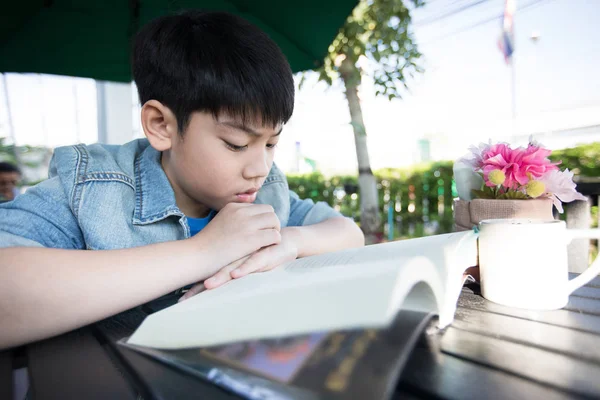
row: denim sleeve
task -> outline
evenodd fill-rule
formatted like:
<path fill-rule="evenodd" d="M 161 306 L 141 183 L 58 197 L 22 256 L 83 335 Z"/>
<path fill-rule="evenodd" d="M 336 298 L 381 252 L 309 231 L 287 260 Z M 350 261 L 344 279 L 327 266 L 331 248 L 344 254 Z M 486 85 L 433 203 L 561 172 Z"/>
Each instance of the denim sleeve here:
<path fill-rule="evenodd" d="M 68 198 L 58 176 L 55 176 L 31 188 L 11 202 L 0 204 L 0 247 L 31 246 L 39 246 L 55 248 L 76 249 L 83 249 L 85 245 L 82 233 L 70 207 Z"/>
<path fill-rule="evenodd" d="M 343 215 L 332 208 L 325 202 L 317 202 L 316 204 L 310 199 L 300 199 L 296 193 L 290 190 L 289 192 L 290 202 L 290 214 L 287 226 L 302 226 L 316 224 L 333 217 L 342 217 Z"/>

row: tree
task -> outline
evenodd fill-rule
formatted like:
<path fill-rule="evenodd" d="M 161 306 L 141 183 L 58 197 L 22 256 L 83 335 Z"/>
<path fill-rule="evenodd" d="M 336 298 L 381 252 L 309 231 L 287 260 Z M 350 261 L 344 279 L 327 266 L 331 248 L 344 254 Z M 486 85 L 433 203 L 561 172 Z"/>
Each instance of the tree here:
<path fill-rule="evenodd" d="M 18 151 L 16 145 L 9 145 L 5 143 L 6 138 L 0 136 L 0 161 L 9 162 L 18 165 L 17 159 Z"/>
<path fill-rule="evenodd" d="M 322 67 L 318 70 L 320 79 L 331 85 L 334 80 L 341 79 L 344 85 L 354 133 L 358 164 L 361 211 L 361 227 L 366 237 L 367 243 L 375 243 L 377 234 L 381 229 L 376 181 L 371 169 L 366 138 L 366 134 L 358 92 L 362 76 L 367 73 L 359 64 L 359 59 L 364 58 L 371 61 L 373 68 L 368 73 L 372 76 L 377 95 L 384 95 L 391 99 L 400 98 L 403 91 L 407 89 L 406 76 L 412 77 L 414 73 L 423 71 L 416 62 L 421 56 L 409 30 L 411 20 L 410 11 L 402 0 L 361 0 L 330 46 Z M 414 8 L 423 5 L 423 0 L 410 0 Z"/>

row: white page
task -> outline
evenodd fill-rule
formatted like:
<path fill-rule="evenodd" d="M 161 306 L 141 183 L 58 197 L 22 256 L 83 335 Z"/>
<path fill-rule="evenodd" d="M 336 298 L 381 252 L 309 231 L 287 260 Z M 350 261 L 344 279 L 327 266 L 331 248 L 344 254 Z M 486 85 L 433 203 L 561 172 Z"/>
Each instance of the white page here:
<path fill-rule="evenodd" d="M 442 308 L 449 271 L 447 263 L 454 261 L 452 247 L 466 235 L 460 233 L 391 243 L 309 257 L 291 262 L 269 272 L 253 274 L 231 282 L 215 290 L 208 290 L 190 299 L 149 316 L 128 342 L 133 344 L 164 348 L 198 347 L 261 338 L 274 337 L 318 331 L 367 326 L 379 327 L 389 323 L 406 296 L 416 283 L 423 280 L 429 282 L 437 299 L 433 305 L 430 301 L 411 299 L 410 308 L 436 312 Z"/>

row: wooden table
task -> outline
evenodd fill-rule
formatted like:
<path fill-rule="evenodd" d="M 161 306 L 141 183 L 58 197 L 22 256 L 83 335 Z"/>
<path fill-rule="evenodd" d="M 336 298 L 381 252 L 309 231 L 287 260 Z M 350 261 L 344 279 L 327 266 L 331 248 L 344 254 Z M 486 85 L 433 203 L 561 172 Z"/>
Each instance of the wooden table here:
<path fill-rule="evenodd" d="M 588 285 L 576 291 L 565 310 L 536 312 L 505 307 L 487 301 L 480 296 L 476 286 L 463 288 L 455 321 L 440 337 L 436 346 L 419 346 L 413 352 L 404 370 L 396 390 L 395 398 L 492 399 L 539 399 L 600 398 L 600 276 Z M 12 399 L 12 369 L 28 366 L 31 396 L 35 399 L 134 399 L 185 399 L 189 398 L 234 399 L 238 397 L 120 346 L 115 346 L 114 341 L 131 333 L 147 314 L 173 303 L 176 297 L 166 297 L 97 324 L 54 338 L 0 353 L 0 399 Z"/>

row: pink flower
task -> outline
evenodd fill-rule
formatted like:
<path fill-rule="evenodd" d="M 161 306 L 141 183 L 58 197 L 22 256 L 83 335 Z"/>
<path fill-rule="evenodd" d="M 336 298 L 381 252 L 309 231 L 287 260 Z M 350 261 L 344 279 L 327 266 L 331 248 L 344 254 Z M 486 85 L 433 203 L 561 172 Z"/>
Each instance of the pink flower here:
<path fill-rule="evenodd" d="M 547 196 L 552 199 L 555 206 L 560 213 L 563 213 L 562 202 L 570 202 L 576 200 L 586 200 L 586 197 L 576 191 L 576 185 L 572 180 L 574 173 L 566 169 L 565 171 L 551 170 L 538 179 L 545 184 Z"/>
<path fill-rule="evenodd" d="M 473 172 L 483 176 L 486 187 L 495 187 L 492 191 L 495 195 L 516 192 L 521 192 L 531 198 L 543 197 L 552 199 L 555 206 L 562 213 L 562 202 L 569 202 L 575 200 L 585 200 L 585 197 L 576 191 L 576 186 L 572 179 L 574 174 L 568 170 L 561 172 L 557 166 L 560 162 L 553 163 L 548 157 L 552 152 L 530 137 L 528 146 L 513 149 L 506 143 L 491 144 L 491 142 L 469 147 L 470 154 L 459 160 L 463 168 L 467 166 L 471 168 Z"/>
<path fill-rule="evenodd" d="M 513 157 L 513 151 L 507 144 L 501 143 L 489 147 L 482 155 L 482 163 L 481 167 L 484 175 L 484 179 L 486 182 L 486 186 L 496 186 L 489 181 L 489 173 L 496 169 L 500 170 L 505 174 L 506 178 L 503 185 L 508 188 L 514 188 L 513 163 L 512 161 Z"/>
<path fill-rule="evenodd" d="M 537 146 L 531 143 L 525 148 L 510 149 L 510 147 L 505 144 L 492 145 L 482 156 L 483 171 L 485 180 L 488 181 L 487 177 L 492 170 L 497 169 L 502 170 L 506 176 L 504 186 L 508 188 L 515 189 L 528 183 L 530 178 L 539 178 L 547 172 L 553 170 L 558 170 L 557 163 L 553 163 L 547 158 L 551 151 Z M 490 186 L 489 182 L 485 183 Z"/>
<path fill-rule="evenodd" d="M 508 144 L 504 143 L 499 143 L 490 146 L 482 151 L 482 158 L 484 163 L 489 160 L 500 157 L 500 158 L 508 161 L 511 157 L 513 151 Z"/>
<path fill-rule="evenodd" d="M 519 166 L 518 171 L 515 176 L 516 180 L 521 184 L 526 184 L 529 180 L 529 173 L 535 178 L 539 178 L 547 172 L 558 169 L 557 165 L 561 162 L 553 163 L 547 158 L 551 154 L 551 150 L 545 149 L 530 143 L 526 149 L 520 148 L 513 152 L 514 157 L 513 162 Z"/>

